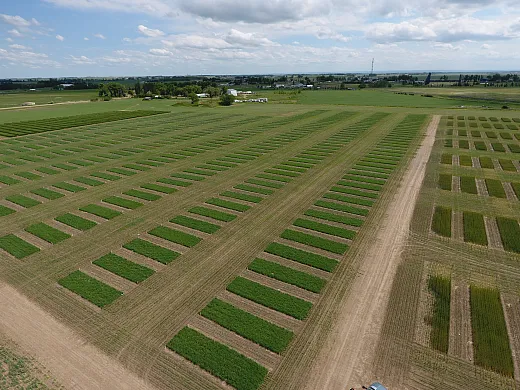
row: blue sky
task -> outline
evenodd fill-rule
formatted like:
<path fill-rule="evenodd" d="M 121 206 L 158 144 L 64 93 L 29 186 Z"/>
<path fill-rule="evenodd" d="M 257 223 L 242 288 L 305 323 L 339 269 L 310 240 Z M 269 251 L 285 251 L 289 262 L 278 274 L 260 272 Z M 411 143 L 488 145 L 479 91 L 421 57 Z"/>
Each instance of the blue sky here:
<path fill-rule="evenodd" d="M 373 57 L 378 71 L 415 70 L 520 70 L 520 9 L 514 0 L 381 0 L 370 2 L 362 0 L 210 0 L 19 0 L 0 2 L 0 78 L 34 77 L 217 74 L 240 74 L 368 71 Z"/>

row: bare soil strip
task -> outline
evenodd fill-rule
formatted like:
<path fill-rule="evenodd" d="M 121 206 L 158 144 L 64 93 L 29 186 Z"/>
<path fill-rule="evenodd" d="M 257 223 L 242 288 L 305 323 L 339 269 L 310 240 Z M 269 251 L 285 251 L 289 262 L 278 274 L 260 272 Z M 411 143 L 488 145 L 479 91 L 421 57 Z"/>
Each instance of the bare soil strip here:
<path fill-rule="evenodd" d="M 429 347 L 430 343 L 431 326 L 426 323 L 426 318 L 431 317 L 433 308 L 434 298 L 428 287 L 428 280 L 430 272 L 430 263 L 426 262 L 425 261 L 422 274 L 420 294 L 419 304 L 417 312 L 415 335 L 415 342 L 425 347 Z"/>
<path fill-rule="evenodd" d="M 74 389 L 153 389 L 153 387 L 131 373 L 113 359 L 108 357 L 81 338 L 15 290 L 9 286 L 0 284 L 0 327 L 5 334 L 26 350 L 34 352 L 40 362 L 48 368 L 56 378 L 60 382 L 67 388 Z"/>
<path fill-rule="evenodd" d="M 458 211 L 454 211 L 453 213 L 452 226 L 452 235 L 455 240 L 459 240 L 462 241 L 464 240 L 463 227 L 463 217 L 462 212 Z"/>
<path fill-rule="evenodd" d="M 498 228 L 497 224 L 496 219 L 492 217 L 484 216 L 485 227 L 488 238 L 489 243 L 488 244 L 489 248 L 502 250 L 504 249 L 502 243 L 501 237 Z"/>
<path fill-rule="evenodd" d="M 473 361 L 473 356 L 472 335 L 469 296 L 469 290 L 467 281 L 462 277 L 454 273 L 452 277 L 452 285 L 450 311 L 450 327 L 448 355 L 456 357 L 471 362 Z"/>
<path fill-rule="evenodd" d="M 384 219 L 380 221 L 379 230 L 373 235 L 372 244 L 362 256 L 361 265 L 356 278 L 345 301 L 336 304 L 341 305 L 341 311 L 319 357 L 308 374 L 307 389 L 343 389 L 364 380 L 354 376 L 356 372 L 366 375 L 372 365 L 372 359 L 377 353 L 376 348 L 381 330 L 383 319 L 389 299 L 391 287 L 401 258 L 401 253 L 408 237 L 410 224 L 415 206 L 424 177 L 426 167 L 435 139 L 435 135 L 441 116 L 434 116 L 428 127 L 424 140 L 411 162 L 401 182 L 402 184 L 388 208 Z M 367 355 L 371 358 L 366 361 Z"/>

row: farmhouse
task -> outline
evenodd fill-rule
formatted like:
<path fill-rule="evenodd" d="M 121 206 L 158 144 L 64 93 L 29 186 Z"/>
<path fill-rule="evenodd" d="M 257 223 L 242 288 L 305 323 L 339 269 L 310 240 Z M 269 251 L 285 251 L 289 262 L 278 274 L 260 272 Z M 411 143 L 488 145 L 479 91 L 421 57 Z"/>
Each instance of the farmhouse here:
<path fill-rule="evenodd" d="M 231 95 L 237 97 L 238 95 L 238 91 L 235 89 L 228 89 L 227 92 L 228 95 Z"/>

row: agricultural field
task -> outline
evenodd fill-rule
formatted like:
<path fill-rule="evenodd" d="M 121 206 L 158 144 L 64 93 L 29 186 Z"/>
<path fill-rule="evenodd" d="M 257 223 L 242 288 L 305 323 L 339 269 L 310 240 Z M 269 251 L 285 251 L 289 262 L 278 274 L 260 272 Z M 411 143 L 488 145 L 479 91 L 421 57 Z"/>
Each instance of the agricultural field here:
<path fill-rule="evenodd" d="M 0 317 L 0 330 L 49 365 L 45 368 L 65 387 L 168 389 L 245 389 L 357 388 L 379 379 L 391 389 L 458 388 L 463 379 L 487 389 L 492 383 L 512 390 L 518 378 L 520 323 L 519 289 L 520 283 L 520 132 L 516 112 L 453 110 L 454 101 L 368 91 L 351 102 L 338 103 L 337 91 L 304 95 L 298 103 L 224 107 L 186 107 L 174 102 L 119 101 L 54 107 L 31 109 L 25 119 L 17 112 L 0 113 L 0 239 L 0 309 L 10 315 Z M 89 376 L 72 378 L 75 367 L 82 367 Z M 30 328 L 31 320 L 40 324 L 37 330 Z M 23 313 L 33 313 L 29 322 Z"/>

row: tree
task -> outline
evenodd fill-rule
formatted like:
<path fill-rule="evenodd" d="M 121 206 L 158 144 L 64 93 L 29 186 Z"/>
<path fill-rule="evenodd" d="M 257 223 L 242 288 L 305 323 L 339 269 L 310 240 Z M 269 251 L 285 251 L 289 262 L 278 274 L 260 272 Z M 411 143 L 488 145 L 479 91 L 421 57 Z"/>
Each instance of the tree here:
<path fill-rule="evenodd" d="M 219 104 L 223 106 L 231 106 L 234 102 L 234 97 L 231 95 L 225 94 L 221 96 Z"/>
<path fill-rule="evenodd" d="M 189 98 L 191 99 L 191 104 L 198 104 L 199 102 L 199 97 L 193 92 L 189 94 Z"/>

